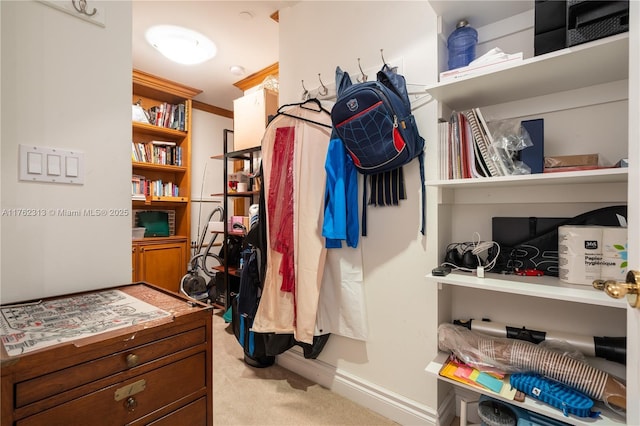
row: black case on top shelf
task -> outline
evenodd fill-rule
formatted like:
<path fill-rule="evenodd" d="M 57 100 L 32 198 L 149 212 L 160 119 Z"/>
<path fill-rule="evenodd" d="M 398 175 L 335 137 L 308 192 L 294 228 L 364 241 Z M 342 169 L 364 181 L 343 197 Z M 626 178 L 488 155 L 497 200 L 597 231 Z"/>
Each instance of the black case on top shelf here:
<path fill-rule="evenodd" d="M 620 33 L 629 31 L 629 4 L 628 0 L 622 1 L 598 1 L 576 0 L 567 0 L 567 47 L 573 46 Z"/>

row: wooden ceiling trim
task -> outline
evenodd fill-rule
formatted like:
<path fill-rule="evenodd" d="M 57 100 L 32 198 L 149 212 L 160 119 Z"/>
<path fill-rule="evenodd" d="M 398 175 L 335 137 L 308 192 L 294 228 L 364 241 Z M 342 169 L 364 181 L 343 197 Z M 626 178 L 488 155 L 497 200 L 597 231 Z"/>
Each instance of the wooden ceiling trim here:
<path fill-rule="evenodd" d="M 275 63 L 257 72 L 252 74 L 245 78 L 233 84 L 236 88 L 237 87 L 243 91 L 243 92 L 260 84 L 269 76 L 277 76 L 279 71 L 279 64 Z"/>
<path fill-rule="evenodd" d="M 233 119 L 234 116 L 233 111 L 218 107 L 202 102 L 196 100 L 192 100 L 192 107 L 196 109 L 211 113 L 217 115 Z"/>
<path fill-rule="evenodd" d="M 202 93 L 202 90 L 193 88 L 182 84 L 135 69 L 133 71 L 132 81 L 134 88 L 134 93 L 147 96 L 148 92 L 158 91 L 159 92 L 166 92 L 183 98 L 190 99 L 199 94 Z M 144 91 L 144 93 L 137 93 L 140 91 Z"/>

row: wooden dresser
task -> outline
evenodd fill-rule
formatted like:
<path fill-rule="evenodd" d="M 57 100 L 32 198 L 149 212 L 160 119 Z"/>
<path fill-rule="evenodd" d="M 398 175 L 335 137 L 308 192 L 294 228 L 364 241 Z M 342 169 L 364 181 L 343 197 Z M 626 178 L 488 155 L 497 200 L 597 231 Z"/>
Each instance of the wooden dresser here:
<path fill-rule="evenodd" d="M 210 307 L 193 302 L 182 296 L 146 283 L 136 283 L 98 291 L 47 299 L 53 301 L 78 296 L 94 296 L 106 290 L 116 290 L 161 310 L 163 317 L 147 320 L 133 320 L 131 325 L 12 356 L 1 346 L 1 424 L 25 426 L 38 425 L 154 425 L 181 426 L 212 425 L 212 311 Z"/>

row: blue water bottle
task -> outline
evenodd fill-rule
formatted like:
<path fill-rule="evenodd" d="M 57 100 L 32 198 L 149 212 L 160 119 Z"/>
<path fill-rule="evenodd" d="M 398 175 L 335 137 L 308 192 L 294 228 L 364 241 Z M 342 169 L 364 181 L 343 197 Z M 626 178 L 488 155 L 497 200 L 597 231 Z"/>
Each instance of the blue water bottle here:
<path fill-rule="evenodd" d="M 466 66 L 475 59 L 476 45 L 477 45 L 478 37 L 477 31 L 467 23 L 465 19 L 459 21 L 455 29 L 450 35 L 447 40 L 448 54 L 448 69 L 450 70 Z"/>

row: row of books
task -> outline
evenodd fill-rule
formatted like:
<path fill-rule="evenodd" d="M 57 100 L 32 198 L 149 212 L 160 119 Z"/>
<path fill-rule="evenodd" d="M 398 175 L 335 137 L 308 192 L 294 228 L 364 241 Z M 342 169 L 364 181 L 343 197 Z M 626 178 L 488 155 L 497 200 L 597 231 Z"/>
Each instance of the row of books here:
<path fill-rule="evenodd" d="M 153 141 L 145 143 L 132 142 L 132 160 L 138 162 L 145 162 L 154 164 L 182 166 L 182 148 L 174 142 L 162 141 Z"/>
<path fill-rule="evenodd" d="M 440 162 L 441 166 L 440 173 L 440 178 L 444 180 L 449 179 L 459 179 L 504 176 L 514 174 L 515 166 L 510 153 L 495 144 L 488 126 L 479 108 L 452 113 L 450 120 L 439 124 Z"/>
<path fill-rule="evenodd" d="M 150 180 L 143 176 L 134 174 L 132 177 L 132 183 L 131 190 L 133 200 L 145 200 L 147 196 L 154 196 L 177 197 L 179 196 L 179 188 L 174 182 L 164 182 L 160 179 L 156 180 Z"/>
<path fill-rule="evenodd" d="M 149 123 L 157 126 L 174 129 L 182 131 L 186 130 L 187 119 L 186 114 L 187 109 L 185 103 L 175 104 L 170 104 L 165 102 L 157 106 L 151 107 L 147 112 Z"/>

